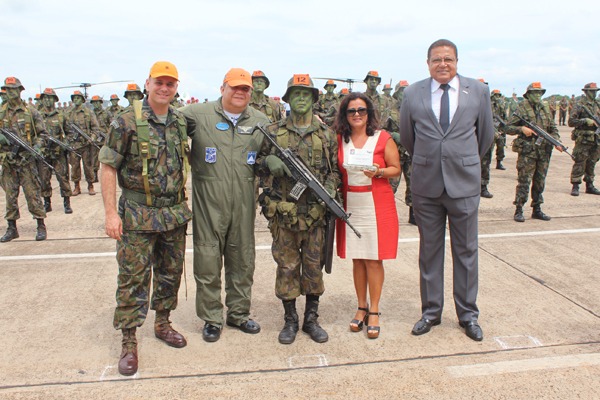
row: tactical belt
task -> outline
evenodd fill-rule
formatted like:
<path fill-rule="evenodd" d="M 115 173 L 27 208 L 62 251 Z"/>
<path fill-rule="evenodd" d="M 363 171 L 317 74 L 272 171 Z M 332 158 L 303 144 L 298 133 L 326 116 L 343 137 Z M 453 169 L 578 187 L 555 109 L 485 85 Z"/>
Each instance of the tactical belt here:
<path fill-rule="evenodd" d="M 151 204 L 148 204 L 147 199 L 146 193 L 138 192 L 123 188 L 122 191 L 122 195 L 127 199 L 150 207 L 154 207 L 158 208 L 163 207 L 170 207 L 176 205 L 180 203 L 185 199 L 184 190 L 181 191 L 177 196 L 173 197 L 158 197 L 151 195 Z"/>

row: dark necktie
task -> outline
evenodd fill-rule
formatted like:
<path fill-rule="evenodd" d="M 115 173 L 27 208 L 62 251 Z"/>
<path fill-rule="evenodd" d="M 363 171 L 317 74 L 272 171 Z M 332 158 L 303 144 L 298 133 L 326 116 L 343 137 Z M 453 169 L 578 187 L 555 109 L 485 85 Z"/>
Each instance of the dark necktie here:
<path fill-rule="evenodd" d="M 450 87 L 448 83 L 444 84 L 441 84 L 440 87 L 443 91 L 440 104 L 440 124 L 444 133 L 446 132 L 448 128 L 450 123 L 449 112 L 449 98 L 448 91 Z"/>

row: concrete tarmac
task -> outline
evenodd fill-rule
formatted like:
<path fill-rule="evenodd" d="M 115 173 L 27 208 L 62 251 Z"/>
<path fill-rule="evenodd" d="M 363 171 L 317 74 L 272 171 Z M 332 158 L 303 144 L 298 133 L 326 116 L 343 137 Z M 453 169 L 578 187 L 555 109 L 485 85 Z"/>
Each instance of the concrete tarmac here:
<path fill-rule="evenodd" d="M 256 217 L 256 268 L 251 317 L 263 326 L 259 335 L 249 335 L 225 326 L 221 339 L 213 344 L 202 341 L 203 322 L 196 317 L 191 227 L 186 258 L 186 282 L 182 282 L 178 309 L 172 313 L 173 326 L 189 340 L 187 348 L 172 349 L 153 336 L 153 312 L 139 332 L 139 372 L 131 378 L 117 374 L 121 334 L 112 328 L 117 269 L 114 241 L 104 235 L 104 216 L 101 195 L 89 196 L 84 184 L 82 195 L 72 198 L 73 215 L 64 215 L 56 181 L 54 185 L 53 210 L 47 217 L 48 240 L 35 243 L 35 226 L 21 194 L 20 238 L 0 245 L 0 322 L 3 345 L 0 355 L 0 399 L 193 399 L 198 398 L 337 399 L 358 397 L 412 399 L 596 399 L 600 398 L 600 298 L 599 267 L 600 227 L 600 197 L 583 193 L 578 197 L 570 196 L 571 158 L 554 150 L 545 189 L 543 210 L 553 218 L 548 222 L 530 219 L 531 207 L 525 207 L 526 223 L 513 222 L 517 154 L 510 151 L 510 136 L 504 172 L 493 168 L 490 189 L 495 197 L 481 200 L 479 221 L 480 307 L 484 341 L 475 342 L 466 337 L 457 320 L 452 299 L 452 261 L 447 239 L 445 308 L 441 325 L 416 338 L 409 333 L 420 316 L 417 227 L 407 224 L 408 208 L 403 204 L 404 181 L 396 194 L 401 226 L 397 260 L 385 262 L 386 276 L 381 305 L 381 334 L 378 340 L 368 340 L 365 333 L 350 333 L 348 325 L 356 310 L 351 261 L 334 258 L 333 274 L 325 276 L 326 291 L 321 300 L 320 321 L 331 337 L 327 343 L 317 344 L 301 331 L 293 345 L 280 345 L 276 339 L 283 324 L 283 308 L 274 295 L 275 265 L 270 252 L 271 238 L 262 215 Z M 562 141 L 572 149 L 569 127 L 560 127 Z M 304 299 L 299 299 L 299 313 L 304 309 Z M 0 196 L 0 209 L 4 210 L 5 198 Z M 4 221 L 0 226 L 3 235 L 6 225 Z"/>

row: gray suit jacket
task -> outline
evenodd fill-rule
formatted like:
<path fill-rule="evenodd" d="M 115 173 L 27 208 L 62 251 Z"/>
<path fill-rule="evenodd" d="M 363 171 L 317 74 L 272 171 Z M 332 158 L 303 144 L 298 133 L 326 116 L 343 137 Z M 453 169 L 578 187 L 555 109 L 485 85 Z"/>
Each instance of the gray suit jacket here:
<path fill-rule="evenodd" d="M 474 79 L 459 76 L 459 87 L 458 106 L 447 132 L 444 133 L 432 109 L 431 98 L 431 78 L 414 83 L 405 89 L 400 114 L 400 127 L 401 143 L 412 156 L 412 170 L 411 189 L 413 193 L 424 197 L 437 198 L 446 190 L 449 197 L 454 198 L 470 197 L 479 194 L 481 190 L 481 171 L 480 160 L 491 145 L 494 137 L 494 130 L 489 89 L 486 85 Z"/>

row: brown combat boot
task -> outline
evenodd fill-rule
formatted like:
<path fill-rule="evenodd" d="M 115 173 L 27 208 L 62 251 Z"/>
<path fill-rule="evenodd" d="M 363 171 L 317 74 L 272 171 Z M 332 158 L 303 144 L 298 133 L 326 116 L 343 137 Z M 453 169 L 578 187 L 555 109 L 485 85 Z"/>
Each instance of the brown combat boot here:
<path fill-rule="evenodd" d="M 8 242 L 19 237 L 19 235 L 16 224 L 16 220 L 7 220 L 8 224 L 8 227 L 6 233 L 0 238 L 0 242 L 5 243 L 3 242 Z"/>
<path fill-rule="evenodd" d="M 89 195 L 96 195 L 96 193 L 94 189 L 93 183 L 88 183 L 88 191 Z"/>
<path fill-rule="evenodd" d="M 77 195 L 81 194 L 80 182 L 78 181 L 76 182 L 74 182 L 74 189 L 72 193 L 72 196 L 79 196 Z"/>
<path fill-rule="evenodd" d="M 133 375 L 137 372 L 138 368 L 137 341 L 135 334 L 136 328 L 131 328 L 129 329 L 122 329 L 123 336 L 122 341 L 122 352 L 119 359 L 118 368 L 120 374 L 127 376 Z"/>
<path fill-rule="evenodd" d="M 154 328 L 155 332 L 155 336 L 159 339 L 163 341 L 168 345 L 172 347 L 179 348 L 184 348 L 187 344 L 185 337 L 173 329 L 169 320 L 170 310 L 163 310 L 161 311 L 156 311 L 155 323 Z"/>

